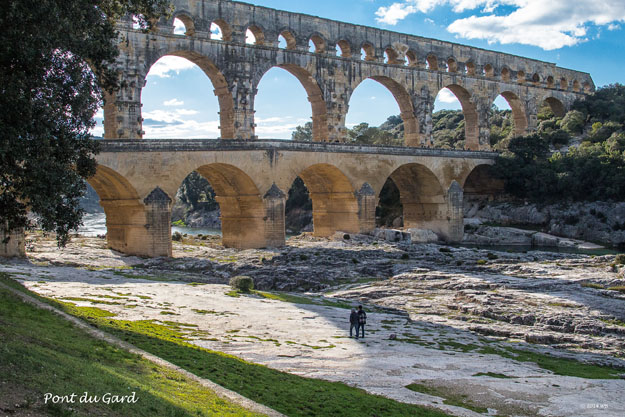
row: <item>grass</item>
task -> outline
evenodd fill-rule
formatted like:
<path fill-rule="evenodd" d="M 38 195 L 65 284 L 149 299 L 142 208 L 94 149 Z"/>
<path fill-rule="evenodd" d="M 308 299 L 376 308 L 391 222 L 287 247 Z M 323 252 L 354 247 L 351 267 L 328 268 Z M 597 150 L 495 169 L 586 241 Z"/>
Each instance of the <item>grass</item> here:
<path fill-rule="evenodd" d="M 246 397 L 275 409 L 280 412 L 292 417 L 328 417 L 332 416 L 353 417 L 378 416 L 401 417 L 442 417 L 448 415 L 439 411 L 420 406 L 398 402 L 381 396 L 369 394 L 362 390 L 345 384 L 297 376 L 245 361 L 231 355 L 209 350 L 190 344 L 183 333 L 177 329 L 149 321 L 125 321 L 95 315 L 88 309 L 47 300 L 52 304 L 59 306 L 69 313 L 87 320 L 98 327 L 121 338 L 138 347 L 175 364 L 201 377 L 209 379 Z M 150 415 L 175 415 L 173 414 L 154 412 Z M 28 291 L 17 284 L 13 283 L 23 291 Z M 140 415 L 133 413 L 121 413 L 125 415 Z"/>
<path fill-rule="evenodd" d="M 605 288 L 603 285 L 595 283 L 582 283 L 581 286 L 585 288 L 603 289 Z"/>
<path fill-rule="evenodd" d="M 306 297 L 285 293 L 269 292 L 255 291 L 254 293 L 268 299 L 281 301 L 295 304 L 328 306 L 333 307 L 346 309 L 350 309 L 354 307 L 353 304 L 345 301 L 331 300 L 324 298 L 312 298 Z"/>
<path fill-rule="evenodd" d="M 467 395 L 454 393 L 450 389 L 446 389 L 442 387 L 434 387 L 423 385 L 424 384 L 413 383 L 405 387 L 411 390 L 417 392 L 434 396 L 439 397 L 444 399 L 443 403 L 449 405 L 461 407 L 480 413 L 487 413 L 488 409 L 484 407 L 481 407 L 467 399 Z"/>
<path fill-rule="evenodd" d="M 625 293 L 625 286 L 612 286 L 614 287 L 609 287 L 608 290 L 613 291 L 617 291 L 623 293 Z"/>
<path fill-rule="evenodd" d="M 152 363 L 140 357 L 89 336 L 52 312 L 42 310 L 21 301 L 18 297 L 6 290 L 0 288 L 0 349 L 2 356 L 0 371 L 4 383 L 0 387 L 0 397 L 13 399 L 20 402 L 20 412 L 56 416 L 95 415 L 168 416 L 257 416 L 240 407 L 218 397 L 211 391 L 176 372 Z M 58 395 L 77 394 L 77 398 L 86 391 L 91 395 L 131 395 L 134 391 L 138 400 L 135 404 L 80 404 L 79 400 L 73 404 L 55 405 L 43 403 L 44 394 L 49 392 Z M 97 317 L 104 319 L 113 315 L 98 309 L 73 307 L 86 317 Z M 67 310 L 77 312 L 70 306 L 65 304 Z"/>

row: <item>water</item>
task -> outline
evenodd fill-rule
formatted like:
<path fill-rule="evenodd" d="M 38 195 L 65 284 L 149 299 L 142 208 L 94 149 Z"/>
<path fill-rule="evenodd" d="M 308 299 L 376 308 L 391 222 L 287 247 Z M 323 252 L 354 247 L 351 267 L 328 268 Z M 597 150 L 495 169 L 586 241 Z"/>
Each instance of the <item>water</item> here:
<path fill-rule="evenodd" d="M 104 235 L 107 233 L 106 222 L 106 217 L 104 213 L 91 213 L 85 215 L 83 218 L 83 226 L 79 229 L 78 233 L 85 236 L 94 237 L 100 235 Z M 221 229 L 205 228 L 196 228 L 172 226 L 172 233 L 178 232 L 189 235 L 196 236 L 201 234 L 204 235 L 210 235 L 221 236 Z"/>

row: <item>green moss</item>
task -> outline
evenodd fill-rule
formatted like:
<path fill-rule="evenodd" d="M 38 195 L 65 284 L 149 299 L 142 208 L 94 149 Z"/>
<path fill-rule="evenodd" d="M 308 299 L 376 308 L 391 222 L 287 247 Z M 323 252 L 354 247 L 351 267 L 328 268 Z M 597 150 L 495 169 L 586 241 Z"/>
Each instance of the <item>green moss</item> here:
<path fill-rule="evenodd" d="M 603 285 L 595 283 L 582 283 L 581 286 L 587 288 L 602 289 L 606 288 Z"/>
<path fill-rule="evenodd" d="M 614 287 L 609 287 L 608 290 L 613 291 L 617 291 L 623 293 L 625 293 L 625 286 L 612 286 Z"/>
<path fill-rule="evenodd" d="M 487 372 L 485 373 L 481 372 L 473 375 L 474 377 L 485 376 L 501 379 L 514 379 L 515 377 L 508 376 L 504 374 L 499 373 Z"/>
<path fill-rule="evenodd" d="M 411 390 L 417 392 L 434 396 L 439 397 L 444 399 L 444 404 L 465 408 L 478 413 L 487 413 L 488 409 L 480 406 L 470 401 L 466 395 L 453 392 L 449 389 L 442 387 L 434 387 L 423 385 L 424 384 L 413 383 L 405 387 Z"/>

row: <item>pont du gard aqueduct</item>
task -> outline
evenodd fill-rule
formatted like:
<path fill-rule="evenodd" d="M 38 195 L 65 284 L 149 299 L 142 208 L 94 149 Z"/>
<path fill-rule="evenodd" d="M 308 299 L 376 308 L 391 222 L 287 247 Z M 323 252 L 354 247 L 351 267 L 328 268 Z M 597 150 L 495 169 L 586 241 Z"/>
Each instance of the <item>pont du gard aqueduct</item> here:
<path fill-rule="evenodd" d="M 375 211 L 380 191 L 390 176 L 402 194 L 404 227 L 430 229 L 448 241 L 460 241 L 463 235 L 463 199 L 466 195 L 488 193 L 493 186 L 486 173 L 496 154 L 490 151 L 488 114 L 496 97 L 504 96 L 512 110 L 516 133 L 522 134 L 536 130 L 538 109 L 546 102 L 556 115 L 563 115 L 575 100 L 595 90 L 589 74 L 557 67 L 550 63 L 416 36 L 225 0 L 174 0 L 172 18 L 162 19 L 151 33 L 133 29 L 132 16 L 119 23 L 121 53 L 115 64 L 124 86 L 114 95 L 105 96 L 105 135 L 99 156 L 97 174 L 88 180 L 98 193 L 106 214 L 108 245 L 123 253 L 150 257 L 171 256 L 171 202 L 184 179 L 194 170 L 206 177 L 215 190 L 221 210 L 224 246 L 238 248 L 276 247 L 285 244 L 285 195 L 298 175 L 305 182 L 313 202 L 314 234 L 327 237 L 337 231 L 369 233 L 375 226 Z M 220 105 L 220 140 L 150 140 L 143 137 L 141 95 L 151 66 L 166 55 L 184 57 L 200 67 L 212 83 Z M 313 143 L 258 139 L 255 134 L 255 97 L 260 79 L 272 67 L 284 68 L 297 78 L 305 89 L 312 108 Z M 345 120 L 353 90 L 365 79 L 373 79 L 388 88 L 399 105 L 405 128 L 404 147 L 345 145 Z M 466 150 L 432 149 L 432 113 L 436 96 L 443 87 L 452 91 L 461 103 L 466 125 Z M 185 23 L 185 35 L 173 34 L 175 18 Z M 212 24 L 219 26 L 222 39 L 211 39 Z M 245 43 L 248 30 L 254 34 L 255 44 Z M 286 39 L 286 47 L 280 47 L 279 37 Z"/>

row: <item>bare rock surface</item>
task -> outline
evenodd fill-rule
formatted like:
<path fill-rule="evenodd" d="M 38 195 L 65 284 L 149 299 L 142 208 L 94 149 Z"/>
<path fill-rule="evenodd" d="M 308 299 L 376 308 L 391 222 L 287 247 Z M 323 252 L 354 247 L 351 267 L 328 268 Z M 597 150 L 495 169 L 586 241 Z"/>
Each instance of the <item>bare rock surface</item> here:
<path fill-rule="evenodd" d="M 612 366 L 625 371 L 625 294 L 614 289 L 625 285 L 620 265 L 613 265 L 614 255 L 591 256 L 543 252 L 509 253 L 426 244 L 392 243 L 356 234 L 330 241 L 305 235 L 290 240 L 284 249 L 236 251 L 222 248 L 214 238 L 189 239 L 174 245 L 174 259 L 144 259 L 124 256 L 106 249 L 104 239 L 76 238 L 66 249 L 58 250 L 53 240 L 29 236 L 28 261 L 2 261 L 0 270 L 10 273 L 32 290 L 43 295 L 83 305 L 94 305 L 116 313 L 118 319 L 149 319 L 190 324 L 189 339 L 201 346 L 234 354 L 245 359 L 304 376 L 340 381 L 401 401 L 435 406 L 457 416 L 477 416 L 481 413 L 443 403 L 446 396 L 460 396 L 473 405 L 487 406 L 491 415 L 528 416 L 625 416 L 625 379 L 591 379 L 558 375 L 532 361 L 516 360 L 520 352 L 531 352 L 539 357 L 570 358 L 580 362 Z M 234 275 L 252 275 L 259 289 L 281 291 L 282 300 L 253 295 L 231 298 L 225 283 Z M 348 307 L 362 303 L 369 314 L 365 339 L 349 339 Z M 417 393 L 404 387 L 414 383 L 437 388 L 441 396 Z"/>

